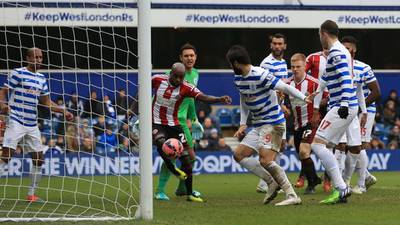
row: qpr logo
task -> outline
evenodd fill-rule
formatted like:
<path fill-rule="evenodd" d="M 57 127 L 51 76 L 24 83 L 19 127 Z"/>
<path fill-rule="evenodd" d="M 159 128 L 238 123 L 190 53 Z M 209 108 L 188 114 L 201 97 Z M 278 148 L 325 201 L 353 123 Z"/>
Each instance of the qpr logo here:
<path fill-rule="evenodd" d="M 253 83 L 249 85 L 250 90 L 256 90 L 257 89 L 257 85 Z"/>
<path fill-rule="evenodd" d="M 342 58 L 341 57 L 340 55 L 338 56 L 333 57 L 333 61 L 336 63 L 340 62 Z"/>

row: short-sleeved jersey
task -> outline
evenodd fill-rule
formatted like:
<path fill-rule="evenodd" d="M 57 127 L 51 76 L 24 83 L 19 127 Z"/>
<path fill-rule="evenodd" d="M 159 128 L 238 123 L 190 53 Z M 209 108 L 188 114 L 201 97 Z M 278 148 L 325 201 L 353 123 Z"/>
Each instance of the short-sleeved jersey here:
<path fill-rule="evenodd" d="M 358 107 L 358 100 L 356 94 L 356 88 L 353 84 L 353 69 L 352 62 L 350 54 L 346 48 L 338 41 L 336 41 L 331 48 L 328 55 L 327 60 L 327 64 L 325 73 L 321 76 L 321 80 L 325 81 L 329 94 L 329 108 L 336 106 Z"/>
<path fill-rule="evenodd" d="M 306 126 L 307 124 L 311 122 L 311 120 L 313 113 L 313 103 L 309 103 L 300 105 L 291 104 L 291 106 L 294 116 L 294 122 L 295 128 L 296 130 Z M 289 81 L 288 79 L 288 84 L 294 87 L 301 92 L 306 96 L 316 91 L 318 87 L 318 80 L 313 77 L 310 75 L 306 75 L 303 80 L 297 83 L 295 81 L 293 76 Z M 293 96 L 288 96 L 292 104 L 294 99 L 294 97 Z"/>
<path fill-rule="evenodd" d="M 244 107 L 248 108 L 252 116 L 252 120 L 251 122 L 253 126 L 258 127 L 267 124 L 279 124 L 285 122 L 284 115 L 278 102 L 277 96 L 274 90 L 275 86 L 280 81 L 275 76 L 262 68 L 252 66 L 250 72 L 245 76 L 239 75 L 235 75 L 234 82 L 240 94 L 241 103 Z"/>
<path fill-rule="evenodd" d="M 44 75 L 40 73 L 35 73 L 28 71 L 26 67 L 22 67 L 14 70 L 9 74 L 7 82 L 4 85 L 10 89 L 9 95 L 10 119 L 14 120 L 22 125 L 32 127 L 37 125 L 37 108 L 40 96 L 46 95 L 50 94 L 48 86 L 46 79 Z"/>
<path fill-rule="evenodd" d="M 195 98 L 202 93 L 200 90 L 185 81 L 179 86 L 172 86 L 169 82 L 169 76 L 165 75 L 156 75 L 152 77 L 152 88 L 154 92 L 154 95 L 152 107 L 153 119 L 153 123 L 171 126 L 175 126 L 179 125 L 178 117 L 178 113 L 179 107 L 185 97 L 190 97 Z"/>
<path fill-rule="evenodd" d="M 370 66 L 360 61 L 354 59 L 353 64 L 353 70 L 355 78 L 358 82 L 362 84 L 362 85 L 364 96 L 366 99 L 371 92 L 368 87 L 368 84 L 377 80 Z M 374 113 L 376 113 L 376 107 L 375 102 L 372 102 L 367 108 L 367 112 Z"/>
<path fill-rule="evenodd" d="M 316 79 L 319 79 L 324 72 L 326 68 L 326 66 L 327 61 L 326 57 L 321 50 L 320 52 L 313 53 L 306 57 L 306 65 L 305 72 L 309 74 Z"/>
<path fill-rule="evenodd" d="M 260 67 L 264 69 L 269 71 L 271 73 L 276 77 L 280 79 L 285 79 L 289 78 L 288 75 L 287 63 L 286 62 L 284 59 L 279 60 L 273 57 L 272 53 L 271 53 L 261 62 Z"/>

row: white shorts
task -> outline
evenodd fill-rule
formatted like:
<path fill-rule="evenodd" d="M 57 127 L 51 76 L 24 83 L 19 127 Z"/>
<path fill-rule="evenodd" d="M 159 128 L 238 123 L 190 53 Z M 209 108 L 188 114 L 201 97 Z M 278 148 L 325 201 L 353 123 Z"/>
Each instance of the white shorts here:
<path fill-rule="evenodd" d="M 333 107 L 332 109 L 328 111 L 318 128 L 316 133 L 317 134 L 315 135 L 324 140 L 328 143 L 332 143 L 332 144 L 336 145 L 339 143 L 340 139 L 342 136 L 346 131 L 348 127 L 356 116 L 357 116 L 358 109 L 357 107 L 349 108 L 349 114 L 347 118 L 345 119 L 340 118 L 337 112 L 339 108 L 340 107 Z"/>
<path fill-rule="evenodd" d="M 365 126 L 362 130 L 361 128 L 361 141 L 369 143 L 370 142 L 372 138 L 371 139 L 372 130 L 374 123 L 376 113 L 367 112 L 367 121 Z"/>
<path fill-rule="evenodd" d="M 280 149 L 282 140 L 282 136 L 286 129 L 286 123 L 280 123 L 282 124 L 272 125 L 268 124 L 252 129 L 243 139 L 240 144 L 247 146 L 258 152 L 260 148 L 271 149 L 276 152 L 280 152 Z"/>
<path fill-rule="evenodd" d="M 360 146 L 361 144 L 361 132 L 360 123 L 358 117 L 356 116 L 348 127 L 346 131 L 342 136 L 340 140 L 340 143 L 346 143 L 347 146 Z"/>
<path fill-rule="evenodd" d="M 41 134 L 39 130 L 38 126 L 30 127 L 21 125 L 21 124 L 11 119 L 8 122 L 4 135 L 3 142 L 3 146 L 15 150 L 19 142 L 24 141 L 24 152 L 40 152 L 44 151 L 44 147 L 41 141 Z"/>
<path fill-rule="evenodd" d="M 286 134 L 287 136 L 286 132 L 286 128 L 282 136 L 282 140 L 286 140 Z"/>

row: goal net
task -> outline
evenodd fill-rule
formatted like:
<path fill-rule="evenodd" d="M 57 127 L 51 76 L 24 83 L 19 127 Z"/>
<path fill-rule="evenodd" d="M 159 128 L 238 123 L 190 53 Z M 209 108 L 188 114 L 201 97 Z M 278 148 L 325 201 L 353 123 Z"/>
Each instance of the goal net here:
<path fill-rule="evenodd" d="M 7 164 L 3 161 L 0 165 L 0 221 L 9 220 L 19 221 L 40 220 L 109 220 L 132 219 L 139 210 L 140 187 L 138 142 L 137 111 L 128 112 L 130 107 L 137 103 L 138 79 L 136 68 L 138 68 L 137 15 L 136 1 L 119 3 L 100 1 L 73 1 L 21 0 L 0 3 L 0 82 L 2 87 L 12 79 L 10 73 L 18 68 L 21 79 L 18 87 L 8 89 L 8 104 L 12 97 L 25 114 L 24 104 L 29 106 L 31 111 L 37 111 L 40 136 L 43 146 L 43 163 L 40 167 L 32 159 L 38 156 L 31 147 L 32 140 L 27 136 L 21 139 Z M 52 112 L 40 102 L 37 108 L 31 105 L 29 92 L 23 91 L 36 74 L 27 68 L 27 51 L 33 47 L 41 49 L 43 53 L 43 62 L 38 72 L 45 76 L 51 98 L 59 107 L 63 107 L 74 115 L 74 119 L 69 121 L 63 114 Z M 15 109 L 10 105 L 11 112 L 1 115 L 1 142 L 6 128 L 5 124 L 13 120 L 12 115 Z M 39 173 L 33 171 L 39 167 Z"/>

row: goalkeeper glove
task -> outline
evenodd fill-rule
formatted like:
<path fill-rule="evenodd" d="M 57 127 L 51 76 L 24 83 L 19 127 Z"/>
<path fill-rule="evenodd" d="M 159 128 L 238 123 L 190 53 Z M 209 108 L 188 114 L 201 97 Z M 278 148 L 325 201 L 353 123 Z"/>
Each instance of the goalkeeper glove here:
<path fill-rule="evenodd" d="M 192 121 L 192 136 L 194 140 L 201 140 L 203 136 L 204 132 L 204 129 L 200 122 L 196 119 Z"/>

